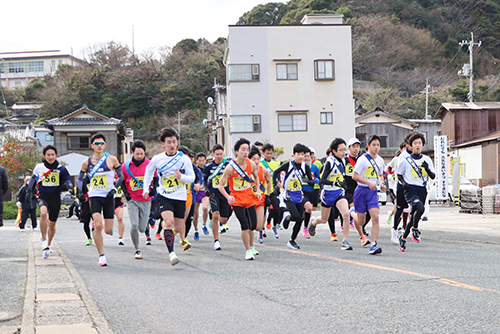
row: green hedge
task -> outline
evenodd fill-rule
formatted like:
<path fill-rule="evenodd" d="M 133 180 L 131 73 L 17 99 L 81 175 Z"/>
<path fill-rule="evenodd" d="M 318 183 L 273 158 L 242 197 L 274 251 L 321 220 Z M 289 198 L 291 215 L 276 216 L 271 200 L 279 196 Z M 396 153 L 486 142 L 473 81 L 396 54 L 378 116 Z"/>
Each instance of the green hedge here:
<path fill-rule="evenodd" d="M 17 219 L 18 209 L 15 201 L 11 201 L 9 202 L 4 202 L 4 217 L 3 217 L 5 220 L 10 219 Z M 37 207 L 37 217 L 40 217 L 40 212 L 38 206 Z"/>

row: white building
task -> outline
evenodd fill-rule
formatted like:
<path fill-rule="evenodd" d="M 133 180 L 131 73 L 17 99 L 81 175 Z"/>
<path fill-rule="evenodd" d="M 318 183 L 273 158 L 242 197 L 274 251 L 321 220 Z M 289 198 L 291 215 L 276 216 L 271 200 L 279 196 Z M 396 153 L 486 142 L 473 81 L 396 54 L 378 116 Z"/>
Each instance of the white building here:
<path fill-rule="evenodd" d="M 323 156 L 331 141 L 336 137 L 341 137 L 347 140 L 355 135 L 355 123 L 352 87 L 351 26 L 343 23 L 343 15 L 336 14 L 322 15 L 305 15 L 301 25 L 255 26 L 230 25 L 225 60 L 227 71 L 227 110 L 229 118 L 229 130 L 226 126 L 226 149 L 232 148 L 233 143 L 241 137 L 249 139 L 252 143 L 257 140 L 271 143 L 284 149 L 284 154 L 280 159 L 287 159 L 292 155 L 294 144 L 299 142 L 315 148 L 317 156 Z"/>

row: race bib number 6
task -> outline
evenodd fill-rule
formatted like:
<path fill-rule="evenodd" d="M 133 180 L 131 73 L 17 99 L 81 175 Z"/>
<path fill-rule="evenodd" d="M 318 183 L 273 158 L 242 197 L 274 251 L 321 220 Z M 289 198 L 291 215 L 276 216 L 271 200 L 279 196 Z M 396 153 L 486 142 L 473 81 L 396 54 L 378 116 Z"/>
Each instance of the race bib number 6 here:
<path fill-rule="evenodd" d="M 59 186 L 59 173 L 55 172 L 51 172 L 42 182 L 42 185 L 45 187 L 54 187 Z"/>
<path fill-rule="evenodd" d="M 289 179 L 288 184 L 287 190 L 291 192 L 295 192 L 300 191 L 302 190 L 302 186 L 301 182 L 297 179 L 293 178 L 295 179 Z"/>
<path fill-rule="evenodd" d="M 174 175 L 167 177 L 162 177 L 162 180 L 164 188 L 167 193 L 171 193 L 176 191 L 182 188 L 184 184 L 183 182 L 177 179 L 176 179 Z"/>
<path fill-rule="evenodd" d="M 93 190 L 97 190 L 108 189 L 108 180 L 106 175 L 94 175 L 91 180 L 92 188 Z"/>

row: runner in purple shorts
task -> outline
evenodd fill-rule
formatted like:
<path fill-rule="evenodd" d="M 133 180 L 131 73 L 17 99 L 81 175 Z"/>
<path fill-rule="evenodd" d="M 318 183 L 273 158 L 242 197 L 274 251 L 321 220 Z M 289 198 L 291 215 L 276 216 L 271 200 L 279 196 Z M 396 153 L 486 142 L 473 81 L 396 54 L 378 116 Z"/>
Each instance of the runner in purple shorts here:
<path fill-rule="evenodd" d="M 202 188 L 201 190 L 196 192 L 195 197 L 194 212 L 193 223 L 195 231 L 194 234 L 194 239 L 199 240 L 198 224 L 199 214 L 199 208 L 201 203 L 203 215 L 203 223 L 202 228 L 204 235 L 208 235 L 209 231 L 206 225 L 208 214 L 209 198 L 206 194 L 206 189 Z M 194 171 L 199 173 L 201 178 L 203 181 L 203 170 L 205 166 L 206 162 L 206 155 L 203 153 L 198 153 L 196 157 L 196 165 L 198 170 Z M 202 186 L 204 184 L 202 180 Z"/>

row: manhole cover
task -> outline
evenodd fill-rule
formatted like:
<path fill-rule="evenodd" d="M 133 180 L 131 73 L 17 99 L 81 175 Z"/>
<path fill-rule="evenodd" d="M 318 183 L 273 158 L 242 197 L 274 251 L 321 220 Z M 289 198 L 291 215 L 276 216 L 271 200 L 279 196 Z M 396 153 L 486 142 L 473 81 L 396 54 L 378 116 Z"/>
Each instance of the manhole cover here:
<path fill-rule="evenodd" d="M 0 322 L 10 320 L 15 318 L 18 317 L 18 314 L 12 313 L 10 312 L 0 311 Z"/>

